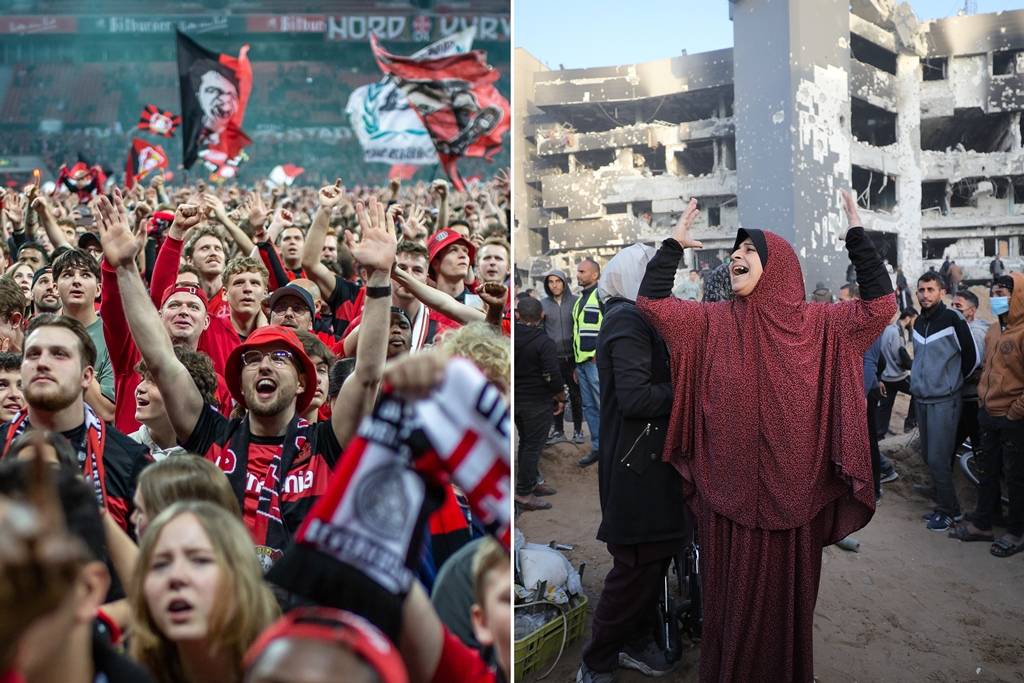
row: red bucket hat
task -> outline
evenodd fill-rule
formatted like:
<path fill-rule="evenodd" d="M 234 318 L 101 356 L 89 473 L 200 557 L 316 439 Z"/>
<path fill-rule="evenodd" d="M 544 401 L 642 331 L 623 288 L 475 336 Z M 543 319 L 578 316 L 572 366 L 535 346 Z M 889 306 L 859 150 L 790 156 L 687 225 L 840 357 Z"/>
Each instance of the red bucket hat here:
<path fill-rule="evenodd" d="M 475 261 L 475 256 L 476 248 L 474 244 L 457 232 L 449 228 L 445 228 L 435 233 L 431 238 L 428 245 L 428 273 L 430 277 L 435 278 L 434 266 L 434 262 L 443 249 L 451 245 L 460 242 L 467 247 L 471 266 Z"/>
<path fill-rule="evenodd" d="M 277 325 L 272 325 L 257 329 L 242 343 L 231 351 L 226 362 L 224 377 L 233 398 L 244 407 L 246 406 L 241 386 L 242 365 L 241 356 L 247 350 L 271 344 L 280 343 L 287 347 L 301 367 L 300 375 L 305 381 L 305 390 L 297 396 L 296 410 L 300 415 L 309 407 L 317 388 L 317 378 L 315 366 L 305 352 L 301 342 L 292 329 Z"/>

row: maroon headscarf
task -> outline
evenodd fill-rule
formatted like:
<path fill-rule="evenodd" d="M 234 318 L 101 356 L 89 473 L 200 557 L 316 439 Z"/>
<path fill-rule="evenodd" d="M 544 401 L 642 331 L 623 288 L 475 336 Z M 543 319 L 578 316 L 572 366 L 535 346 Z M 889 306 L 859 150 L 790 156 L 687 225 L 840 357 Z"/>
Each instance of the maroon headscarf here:
<path fill-rule="evenodd" d="M 837 304 L 805 303 L 802 270 L 792 247 L 774 232 L 742 231 L 737 241 L 749 236 L 757 247 L 765 271 L 752 294 L 732 301 L 706 304 L 669 298 L 654 300 L 639 296 L 637 304 L 666 340 L 671 354 L 674 400 L 664 455 L 683 474 L 688 498 L 698 493 L 714 511 L 744 526 L 773 530 L 796 528 L 810 522 L 826 504 L 838 504 L 829 543 L 839 539 L 869 522 L 875 506 L 863 384 L 863 355 L 896 311 L 894 294 L 869 301 L 854 300 Z"/>

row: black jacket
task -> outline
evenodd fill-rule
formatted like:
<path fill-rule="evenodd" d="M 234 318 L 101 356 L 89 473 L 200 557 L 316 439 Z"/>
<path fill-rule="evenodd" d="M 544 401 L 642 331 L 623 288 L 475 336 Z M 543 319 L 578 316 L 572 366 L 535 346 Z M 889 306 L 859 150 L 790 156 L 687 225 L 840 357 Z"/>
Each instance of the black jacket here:
<path fill-rule="evenodd" d="M 563 385 L 556 345 L 545 332 L 543 327 L 525 325 L 517 322 L 515 326 L 514 347 L 515 368 L 514 375 L 514 396 L 516 401 L 550 401 L 562 389 Z"/>
<path fill-rule="evenodd" d="M 603 518 L 596 537 L 605 543 L 626 545 L 664 541 L 685 536 L 687 527 L 681 477 L 674 467 L 661 460 L 672 402 L 671 377 L 667 347 L 661 337 L 642 316 L 631 301 L 614 297 L 607 302 L 596 355 L 601 389 L 601 435 L 599 455 L 599 485 Z"/>

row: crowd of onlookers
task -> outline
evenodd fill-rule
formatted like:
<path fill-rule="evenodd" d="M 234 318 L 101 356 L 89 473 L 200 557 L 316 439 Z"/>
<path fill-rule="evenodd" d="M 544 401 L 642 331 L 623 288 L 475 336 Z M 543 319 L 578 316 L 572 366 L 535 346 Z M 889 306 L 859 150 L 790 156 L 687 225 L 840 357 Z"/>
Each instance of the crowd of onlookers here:
<path fill-rule="evenodd" d="M 509 679 L 510 635 L 508 394 L 510 386 L 509 188 L 506 172 L 457 193 L 444 182 L 375 186 L 352 181 L 282 189 L 170 184 L 159 178 L 130 188 L 94 183 L 80 168 L 50 196 L 33 185 L 4 193 L 0 214 L 0 537 L 0 681 L 293 681 L 346 680 L 489 681 Z"/>

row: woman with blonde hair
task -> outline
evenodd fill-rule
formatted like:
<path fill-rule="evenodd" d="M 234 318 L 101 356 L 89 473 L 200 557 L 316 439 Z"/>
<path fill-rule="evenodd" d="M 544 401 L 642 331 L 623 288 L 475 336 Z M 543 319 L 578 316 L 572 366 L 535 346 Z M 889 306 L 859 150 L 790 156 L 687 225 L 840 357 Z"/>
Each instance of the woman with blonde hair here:
<path fill-rule="evenodd" d="M 452 356 L 464 357 L 473 362 L 484 375 L 501 390 L 505 397 L 509 395 L 511 365 L 511 345 L 508 337 L 501 335 L 492 324 L 484 322 L 473 322 L 463 326 L 445 331 L 437 342 L 438 346 Z"/>
<path fill-rule="evenodd" d="M 243 656 L 260 632 L 280 614 L 276 601 L 265 582 L 249 535 L 239 518 L 216 505 L 201 501 L 186 501 L 173 504 L 151 521 L 141 541 L 139 563 L 129 588 L 133 620 L 131 655 L 148 669 L 158 683 L 230 683 L 240 681 Z"/>
<path fill-rule="evenodd" d="M 184 454 L 171 457 L 148 466 L 140 474 L 133 502 L 136 507 L 131 519 L 136 528 L 136 537 L 141 539 L 149 522 L 174 503 L 180 501 L 208 501 L 241 518 L 241 511 L 236 497 L 227 478 L 221 469 L 211 462 L 195 454 Z"/>

